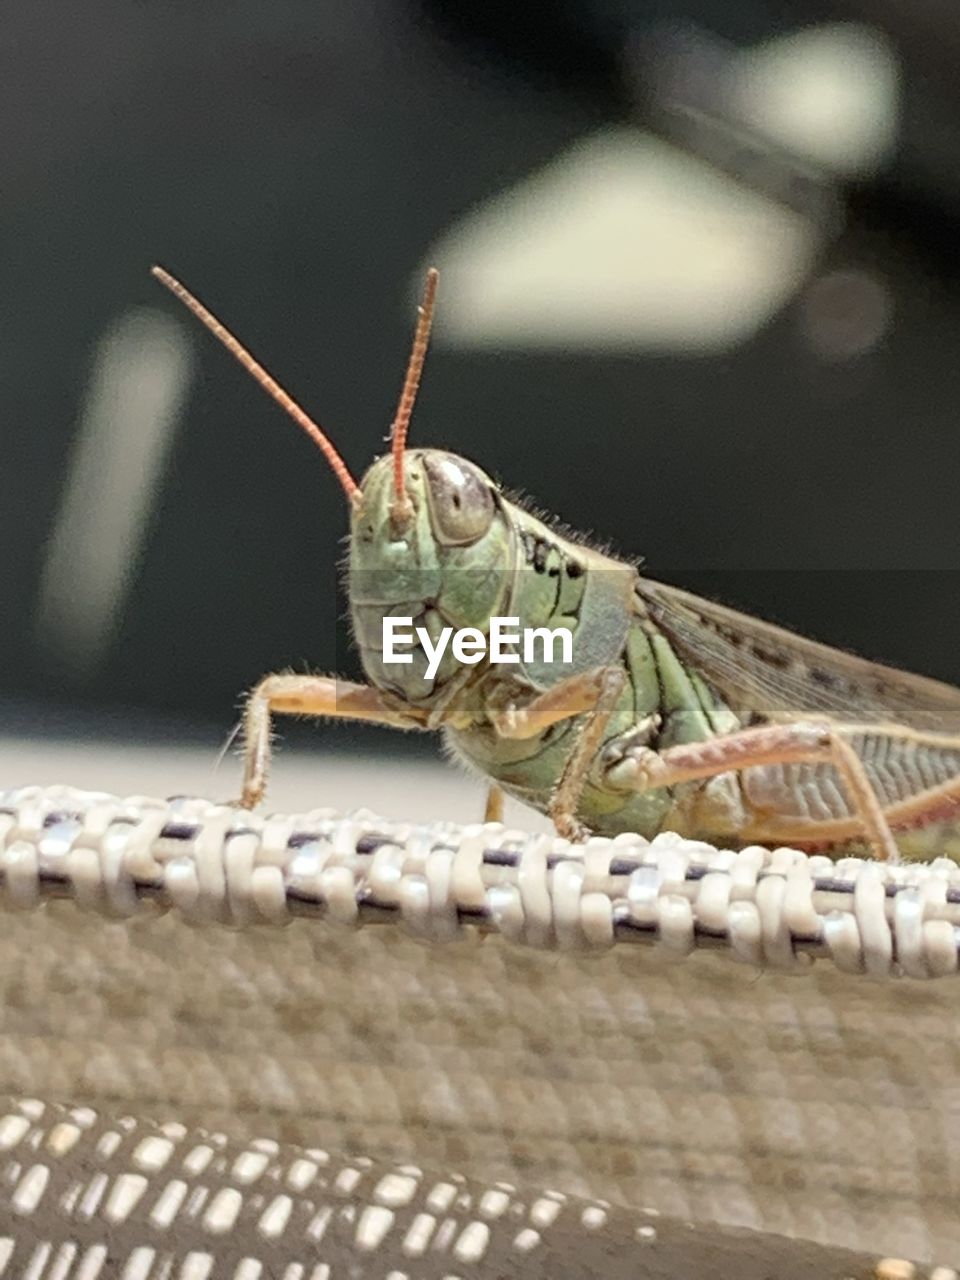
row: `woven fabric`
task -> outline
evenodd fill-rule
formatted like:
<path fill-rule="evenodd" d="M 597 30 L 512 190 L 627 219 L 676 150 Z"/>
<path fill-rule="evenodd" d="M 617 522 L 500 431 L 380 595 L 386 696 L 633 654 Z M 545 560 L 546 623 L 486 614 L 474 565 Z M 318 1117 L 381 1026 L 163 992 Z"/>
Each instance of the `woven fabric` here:
<path fill-rule="evenodd" d="M 42 908 L 3 915 L 0 945 L 0 1093 L 38 1097 L 37 1107 L 92 1105 L 121 1127 L 124 1116 L 173 1124 L 178 1133 L 222 1135 L 222 1143 L 289 1143 L 294 1147 L 389 1161 L 515 1186 L 598 1198 L 629 1215 L 649 1209 L 712 1229 L 741 1225 L 798 1241 L 936 1261 L 960 1258 L 957 1023 L 955 978 L 873 981 L 819 961 L 793 975 L 738 965 L 721 952 L 670 958 L 669 950 L 623 945 L 595 955 L 532 949 L 472 932 L 452 943 L 415 941 L 393 925 L 356 929 L 308 918 L 277 927 L 189 926 L 182 914 L 115 922 L 55 900 Z M 17 1252 L 40 1228 L 19 1218 L 12 1199 L 50 1139 L 34 1108 L 4 1167 L 0 1215 Z M 4 866 L 27 903 L 37 868 L 29 842 Z M 57 1257 L 75 1243 L 56 1212 L 42 1220 Z M 833 1256 L 837 1268 L 809 1274 L 862 1274 Z M 787 1275 L 782 1249 L 770 1274 Z M 94 1166 L 77 1145 L 84 1178 Z"/>
<path fill-rule="evenodd" d="M 494 938 L 445 946 L 419 944 L 388 928 L 355 933 L 301 920 L 282 930 L 191 929 L 174 917 L 123 924 L 83 915 L 68 903 L 6 919 L 0 944 L 0 1090 L 98 1104 L 220 1129 L 237 1137 L 263 1136 L 408 1160 L 481 1178 L 519 1180 L 707 1222 L 744 1225 L 838 1245 L 931 1259 L 960 1256 L 956 1200 L 960 1176 L 959 1027 L 954 983 L 874 984 L 821 967 L 802 979 L 754 972 L 706 954 L 673 966 L 655 953 L 624 950 L 594 958 L 523 951 Z"/>

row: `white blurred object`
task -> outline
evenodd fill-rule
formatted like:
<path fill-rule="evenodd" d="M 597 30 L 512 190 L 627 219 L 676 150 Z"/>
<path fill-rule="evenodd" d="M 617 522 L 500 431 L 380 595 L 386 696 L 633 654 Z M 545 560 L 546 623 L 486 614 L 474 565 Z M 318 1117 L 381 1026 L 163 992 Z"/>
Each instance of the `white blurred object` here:
<path fill-rule="evenodd" d="M 190 377 L 193 362 L 189 341 L 178 324 L 158 311 L 145 308 L 130 311 L 116 320 L 101 340 L 54 528 L 47 548 L 36 615 L 36 632 L 42 644 L 80 677 L 95 668 L 111 638 L 132 577 Z"/>
<path fill-rule="evenodd" d="M 865 25 L 844 23 L 810 28 L 766 42 L 736 57 L 730 66 L 728 90 L 731 109 L 743 121 L 803 158 L 820 164 L 847 178 L 874 172 L 891 154 L 896 140 L 900 109 L 900 77 L 896 52 L 881 31 Z"/>
<path fill-rule="evenodd" d="M 611 126 L 586 138 L 538 173 L 483 204 L 446 233 L 427 255 L 444 276 L 444 299 L 437 340 L 470 349 L 651 350 L 713 355 L 744 343 L 777 314 L 805 282 L 829 232 L 823 224 L 683 150 L 636 128 Z M 762 157 L 762 139 L 840 176 L 874 170 L 895 144 L 899 107 L 898 67 L 890 44 L 870 27 L 835 23 L 776 38 L 748 51 L 723 48 L 711 63 L 717 102 L 732 127 L 749 129 Z"/>
<path fill-rule="evenodd" d="M 443 277 L 444 299 L 437 339 L 452 345 L 485 348 L 652 349 L 712 353 L 741 344 L 780 309 L 807 275 L 820 244 L 820 234 L 802 215 L 748 189 L 707 164 L 635 128 L 609 128 L 595 134 L 513 190 L 491 200 L 446 234 L 428 253 Z"/>

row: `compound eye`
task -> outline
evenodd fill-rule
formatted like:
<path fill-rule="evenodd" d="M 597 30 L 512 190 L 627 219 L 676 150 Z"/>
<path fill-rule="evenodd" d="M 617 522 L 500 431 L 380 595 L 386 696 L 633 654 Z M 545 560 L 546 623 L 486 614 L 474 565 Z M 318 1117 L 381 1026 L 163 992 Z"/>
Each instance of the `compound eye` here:
<path fill-rule="evenodd" d="M 424 456 L 423 462 L 428 482 L 428 491 L 433 528 L 438 540 L 445 545 L 467 545 L 476 541 L 488 531 L 493 520 L 495 505 L 489 482 L 470 464 L 451 455 L 435 454 Z"/>

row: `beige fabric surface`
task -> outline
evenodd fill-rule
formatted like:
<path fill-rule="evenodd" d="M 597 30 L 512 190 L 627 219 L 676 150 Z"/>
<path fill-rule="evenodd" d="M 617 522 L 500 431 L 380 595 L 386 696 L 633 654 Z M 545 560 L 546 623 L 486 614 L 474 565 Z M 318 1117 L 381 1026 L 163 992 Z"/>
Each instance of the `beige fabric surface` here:
<path fill-rule="evenodd" d="M 627 947 L 595 959 L 521 951 L 496 938 L 428 948 L 384 926 L 353 933 L 302 920 L 282 930 L 191 929 L 174 917 L 114 925 L 59 904 L 42 912 L 4 917 L 0 943 L 0 1092 L 126 1106 L 140 1115 L 193 1120 L 244 1138 L 254 1134 L 408 1159 L 482 1178 L 506 1177 L 711 1222 L 752 1226 L 830 1243 L 942 1261 L 960 1257 L 960 1062 L 956 980 L 872 983 L 817 965 L 808 977 L 759 974 L 715 955 L 696 955 L 680 964 Z M 480 791 L 450 770 L 290 759 L 280 765 L 271 802 L 279 808 L 306 803 L 364 804 L 394 816 L 475 818 Z M 121 791 L 210 793 L 209 756 L 129 751 L 80 755 L 16 742 L 0 749 L 0 768 L 8 784 L 58 782 Z M 228 792 L 233 766 L 227 764 L 216 792 Z"/>

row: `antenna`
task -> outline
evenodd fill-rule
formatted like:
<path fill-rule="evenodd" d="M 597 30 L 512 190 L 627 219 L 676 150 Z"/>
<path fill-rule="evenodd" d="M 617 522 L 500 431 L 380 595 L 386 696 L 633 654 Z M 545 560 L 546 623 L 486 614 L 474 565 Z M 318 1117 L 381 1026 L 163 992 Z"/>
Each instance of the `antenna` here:
<path fill-rule="evenodd" d="M 259 384 L 294 420 L 314 441 L 325 455 L 334 473 L 352 503 L 358 499 L 360 490 L 339 453 L 321 429 L 238 340 L 226 328 L 185 286 L 163 268 L 155 265 L 150 272 L 211 331 Z"/>
<path fill-rule="evenodd" d="M 403 459 L 410 422 L 420 383 L 429 341 L 439 275 L 435 267 L 428 269 L 422 301 L 418 309 L 418 318 L 413 344 L 399 403 L 391 432 L 394 478 L 395 501 L 390 511 L 396 521 L 404 523 L 410 518 L 411 506 L 405 492 Z"/>

